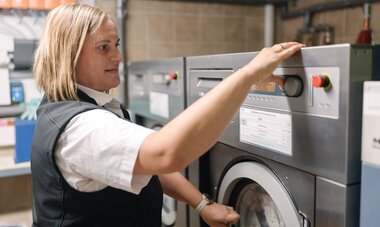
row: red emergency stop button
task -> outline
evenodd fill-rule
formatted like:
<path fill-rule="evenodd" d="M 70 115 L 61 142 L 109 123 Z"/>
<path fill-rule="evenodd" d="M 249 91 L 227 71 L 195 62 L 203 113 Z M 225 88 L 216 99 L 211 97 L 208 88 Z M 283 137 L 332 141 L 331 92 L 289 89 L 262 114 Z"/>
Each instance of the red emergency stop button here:
<path fill-rule="evenodd" d="M 170 80 L 176 80 L 178 78 L 178 74 L 175 72 L 171 72 L 169 75 Z"/>
<path fill-rule="evenodd" d="M 315 87 L 319 87 L 328 88 L 331 84 L 329 77 L 325 75 L 313 75 L 312 78 L 312 86 Z"/>

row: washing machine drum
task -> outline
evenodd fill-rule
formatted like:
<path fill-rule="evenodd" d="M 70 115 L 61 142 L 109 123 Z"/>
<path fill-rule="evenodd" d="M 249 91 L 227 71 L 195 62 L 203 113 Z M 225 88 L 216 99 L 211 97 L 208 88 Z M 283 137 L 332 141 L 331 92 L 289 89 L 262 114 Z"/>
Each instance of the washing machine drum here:
<path fill-rule="evenodd" d="M 217 199 L 219 203 L 227 204 L 234 207 L 240 215 L 240 220 L 236 226 L 247 227 L 255 226 L 256 227 L 284 227 L 309 226 L 309 222 L 302 212 L 297 209 L 291 195 L 276 174 L 266 166 L 260 163 L 250 161 L 238 163 L 227 170 L 223 176 L 219 186 L 218 197 Z"/>

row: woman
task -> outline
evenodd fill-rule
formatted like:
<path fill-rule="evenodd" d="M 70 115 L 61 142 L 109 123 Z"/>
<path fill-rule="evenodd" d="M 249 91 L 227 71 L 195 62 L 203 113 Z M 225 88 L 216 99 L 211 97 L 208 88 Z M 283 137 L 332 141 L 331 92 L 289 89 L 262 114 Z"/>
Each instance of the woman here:
<path fill-rule="evenodd" d="M 96 8 L 80 3 L 63 5 L 51 11 L 47 17 L 45 32 L 36 51 L 33 69 L 38 87 L 46 93 L 39 107 L 35 133 L 33 138 L 31 164 L 33 181 L 34 215 L 34 226 L 160 226 L 161 220 L 162 192 L 187 203 L 198 210 L 202 218 L 211 226 L 225 226 L 229 223 L 236 223 L 240 216 L 230 207 L 210 202 L 190 183 L 179 172 L 209 149 L 217 140 L 236 112 L 253 84 L 269 79 L 273 70 L 284 60 L 300 49 L 302 45 L 298 43 L 286 43 L 263 49 L 260 54 L 247 65 L 230 76 L 214 89 L 157 132 L 131 123 L 128 114 L 113 97 L 107 94 L 109 90 L 119 85 L 118 65 L 123 60 L 118 48 L 120 42 L 115 25 L 108 15 Z"/>

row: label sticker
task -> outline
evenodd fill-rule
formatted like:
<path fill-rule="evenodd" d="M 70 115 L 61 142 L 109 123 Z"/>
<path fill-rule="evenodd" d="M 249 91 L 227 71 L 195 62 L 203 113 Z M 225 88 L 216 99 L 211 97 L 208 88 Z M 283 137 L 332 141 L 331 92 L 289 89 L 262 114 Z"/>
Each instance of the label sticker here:
<path fill-rule="evenodd" d="M 246 143 L 251 144 L 258 145 L 262 147 L 271 149 L 287 155 L 292 156 L 292 120 L 290 115 L 286 114 L 282 114 L 264 111 L 256 110 L 244 107 L 240 107 L 240 141 Z"/>
<path fill-rule="evenodd" d="M 150 111 L 151 113 L 162 117 L 168 119 L 169 117 L 169 95 L 167 94 L 156 92 L 150 92 L 150 101 L 149 103 L 150 107 Z"/>
<path fill-rule="evenodd" d="M 366 115 L 374 115 L 379 116 L 380 114 L 380 104 L 379 100 L 380 96 L 380 82 L 379 84 L 375 83 L 371 84 L 369 85 L 371 86 L 365 86 L 363 104 L 363 114 Z"/>

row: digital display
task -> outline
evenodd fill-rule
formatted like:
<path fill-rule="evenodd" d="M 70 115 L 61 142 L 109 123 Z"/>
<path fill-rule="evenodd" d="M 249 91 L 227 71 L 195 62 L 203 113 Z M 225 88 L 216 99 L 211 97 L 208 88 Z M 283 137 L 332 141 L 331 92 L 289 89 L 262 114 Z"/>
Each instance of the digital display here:
<path fill-rule="evenodd" d="M 274 82 L 266 82 L 268 83 L 256 84 L 251 86 L 251 91 L 270 92 L 274 93 L 276 90 L 277 84 Z"/>
<path fill-rule="evenodd" d="M 160 74 L 155 74 L 151 77 L 153 78 L 153 83 L 160 84 L 164 83 L 164 75 Z"/>

